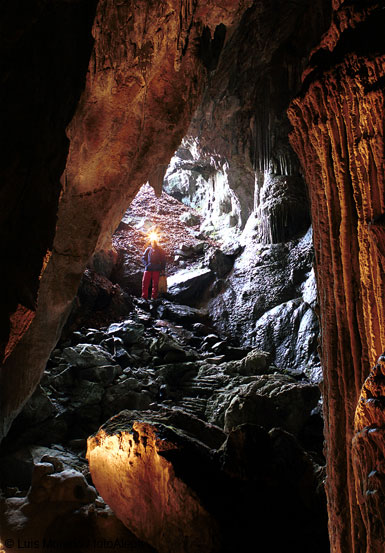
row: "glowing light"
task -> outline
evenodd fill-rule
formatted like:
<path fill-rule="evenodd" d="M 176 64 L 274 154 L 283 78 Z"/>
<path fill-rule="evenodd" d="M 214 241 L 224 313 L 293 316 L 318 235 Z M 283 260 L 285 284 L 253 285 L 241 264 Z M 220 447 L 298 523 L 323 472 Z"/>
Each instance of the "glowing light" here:
<path fill-rule="evenodd" d="M 150 242 L 157 242 L 159 241 L 159 237 L 156 231 L 153 231 L 149 233 L 149 238 Z"/>

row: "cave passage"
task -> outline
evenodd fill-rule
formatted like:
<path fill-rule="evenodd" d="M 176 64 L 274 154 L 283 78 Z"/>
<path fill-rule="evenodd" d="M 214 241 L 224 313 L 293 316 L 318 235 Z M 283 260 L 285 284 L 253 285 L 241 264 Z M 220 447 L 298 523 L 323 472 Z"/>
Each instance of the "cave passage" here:
<path fill-rule="evenodd" d="M 15 244 L 7 237 L 10 253 L 29 224 L 28 251 L 18 258 L 7 275 L 12 284 L 0 336 L 4 359 L 1 369 L 0 536 L 9 551 L 16 551 L 15 543 L 43 552 L 73 549 L 103 551 L 117 541 L 124 550 L 165 553 L 230 552 L 248 550 L 250 542 L 273 552 L 328 553 L 323 420 L 320 386 L 324 382 L 318 350 L 320 330 L 309 195 L 298 159 L 289 142 L 288 106 L 301 89 L 301 76 L 311 52 L 330 23 L 330 7 L 325 0 L 276 3 L 226 0 L 209 7 L 201 0 L 163 3 L 103 0 L 80 3 L 57 0 L 60 12 L 46 3 L 23 10 L 21 20 L 8 0 L 2 9 L 14 34 L 3 46 L 11 61 L 12 45 L 22 53 L 55 28 L 59 36 L 82 11 L 71 52 L 78 60 L 61 98 L 61 79 L 51 88 L 62 65 L 72 72 L 63 48 L 53 43 L 49 56 L 33 48 L 29 61 L 37 71 L 40 57 L 54 71 L 40 70 L 32 92 L 17 100 L 31 106 L 31 127 L 41 121 L 41 152 L 31 155 L 39 170 L 10 156 L 5 182 L 15 182 L 15 198 L 24 197 L 20 210 L 14 209 L 13 229 L 22 220 Z M 156 230 L 167 257 L 167 291 L 153 302 L 141 298 L 142 256 L 151 231 Z M 18 87 L 29 70 L 23 65 L 16 80 L 6 77 L 6 99 L 12 103 L 12 84 Z M 50 190 L 42 210 L 26 216 L 29 196 L 37 200 Z M 19 268 L 30 255 L 34 265 L 20 279 Z M 54 114 L 57 105 L 63 104 L 63 113 Z"/>
<path fill-rule="evenodd" d="M 17 539 L 32 526 L 35 543 L 52 543 L 52 551 L 76 541 L 102 544 L 106 537 L 102 521 L 109 512 L 109 539 L 118 539 L 141 551 L 194 551 L 203 544 L 207 551 L 229 551 L 240 545 L 246 548 L 255 530 L 255 520 L 273 535 L 272 517 L 282 516 L 289 550 L 307 551 L 309 542 L 317 536 L 315 551 L 328 552 L 325 497 L 319 492 L 324 473 L 322 420 L 319 389 L 320 367 L 317 350 L 318 325 L 314 310 L 317 301 L 308 213 L 290 229 L 291 215 L 286 219 L 281 240 L 268 242 L 262 217 L 276 217 L 276 210 L 265 214 L 254 197 L 249 218 L 242 227 L 243 216 L 238 212 L 237 225 L 230 225 L 240 204 L 222 168 L 206 168 L 202 179 L 202 159 L 197 156 L 198 137 L 185 139 L 166 172 L 163 192 L 158 196 L 149 184 L 144 184 L 124 214 L 110 242 L 90 259 L 59 342 L 52 352 L 38 388 L 15 421 L 3 444 L 0 462 L 7 514 L 3 528 Z M 155 301 L 141 299 L 142 255 L 155 228 L 167 256 L 168 291 Z M 19 508 L 32 512 L 18 528 L 12 523 Z M 55 503 L 59 508 L 43 519 L 38 513 L 42 505 Z M 267 174 L 263 177 L 273 188 L 289 176 Z M 62 501 L 72 501 L 82 508 L 78 511 L 62 512 Z M 65 537 L 56 529 L 70 519 L 73 530 Z M 280 539 L 267 538 L 274 552 L 283 546 Z M 278 202 L 288 200 L 287 213 L 292 207 L 284 186 Z M 248 506 L 255 496 L 259 500 L 251 512 Z M 194 151 L 187 155 L 187 144 L 194 144 Z M 293 518 L 286 512 L 294 504 Z"/>

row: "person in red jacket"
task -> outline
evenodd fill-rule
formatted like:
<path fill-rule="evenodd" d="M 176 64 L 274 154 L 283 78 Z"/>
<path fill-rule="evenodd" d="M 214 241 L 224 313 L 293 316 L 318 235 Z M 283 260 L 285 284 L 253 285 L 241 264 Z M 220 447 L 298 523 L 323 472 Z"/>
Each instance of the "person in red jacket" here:
<path fill-rule="evenodd" d="M 158 295 L 158 288 L 160 273 L 165 271 L 166 261 L 166 257 L 165 253 L 158 243 L 156 239 L 152 237 L 150 246 L 145 251 L 142 257 L 142 260 L 145 266 L 142 282 L 142 298 L 147 300 L 150 283 L 152 280 L 152 299 L 156 299 Z"/>

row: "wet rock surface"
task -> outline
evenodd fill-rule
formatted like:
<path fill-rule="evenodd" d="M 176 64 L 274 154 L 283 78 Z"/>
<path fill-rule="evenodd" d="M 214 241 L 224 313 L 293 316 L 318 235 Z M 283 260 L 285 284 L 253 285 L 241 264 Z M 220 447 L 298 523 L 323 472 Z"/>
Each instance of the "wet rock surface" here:
<path fill-rule="evenodd" d="M 311 229 L 301 237 L 289 242 L 265 245 L 255 240 L 258 230 L 253 228 L 251 219 L 241 239 L 245 242 L 244 250 L 235 260 L 233 269 L 226 279 L 217 280 L 220 286 L 212 290 L 213 297 L 207 305 L 215 326 L 222 332 L 241 337 L 243 344 L 271 352 L 276 364 L 283 369 L 292 369 L 304 371 L 315 381 L 320 381 L 322 377 L 317 350 L 319 327 L 316 312 L 316 286 L 312 267 L 313 253 L 311 237 Z"/>
<path fill-rule="evenodd" d="M 162 246 L 167 253 L 167 292 L 163 296 L 170 301 L 162 303 L 158 314 L 162 318 L 178 319 L 185 325 L 195 309 L 200 308 L 202 320 L 209 313 L 217 332 L 231 337 L 240 345 L 269 351 L 276 365 L 287 370 L 305 372 L 312 381 L 319 382 L 323 379 L 317 350 L 319 334 L 316 287 L 313 266 L 312 229 L 298 233 L 299 225 L 306 225 L 309 218 L 301 217 L 296 227 L 281 214 L 276 216 L 282 226 L 279 237 L 285 242 L 263 243 L 264 220 L 257 209 L 250 217 L 242 234 L 237 233 L 237 239 L 221 243 L 201 234 L 196 227 L 193 231 L 180 221 L 175 222 L 175 206 L 181 211 L 180 202 L 164 193 L 157 206 L 154 194 L 145 186 L 128 210 L 124 219 L 125 231 L 118 229 L 113 238 L 114 249 L 124 253 L 124 270 L 134 271 L 132 278 L 113 283 L 104 276 L 99 277 L 95 272 L 98 266 L 105 270 L 99 254 L 90 264 L 95 277 L 90 300 L 82 286 L 84 298 L 79 296 L 65 330 L 67 334 L 86 319 L 81 315 L 85 306 L 94 302 L 94 291 L 101 285 L 104 298 L 104 283 L 109 282 L 114 293 L 113 300 L 105 302 L 105 308 L 90 314 L 90 324 L 100 325 L 104 317 L 115 323 L 123 305 L 125 314 L 131 307 L 131 295 L 134 290 L 140 295 L 143 268 L 140 261 L 148 234 L 147 228 L 158 228 Z M 120 261 L 116 261 L 114 270 L 110 270 L 110 279 L 116 279 L 115 269 L 120 270 Z M 297 207 L 305 213 L 307 204 L 298 200 Z M 167 228 L 170 218 L 174 221 L 170 233 Z M 288 196 L 287 201 L 290 206 L 293 202 L 293 196 Z M 280 201 L 284 202 L 285 188 L 280 196 Z M 275 225 L 267 215 L 267 225 Z M 92 282 L 90 268 L 85 272 Z M 107 256 L 108 266 L 113 255 Z"/>

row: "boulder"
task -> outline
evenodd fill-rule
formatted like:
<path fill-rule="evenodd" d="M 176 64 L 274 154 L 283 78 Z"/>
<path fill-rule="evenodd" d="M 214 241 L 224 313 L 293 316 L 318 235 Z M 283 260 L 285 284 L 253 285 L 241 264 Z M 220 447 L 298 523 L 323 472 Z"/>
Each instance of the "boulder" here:
<path fill-rule="evenodd" d="M 196 322 L 198 323 L 194 323 L 192 326 L 193 331 L 200 336 L 206 336 L 211 333 L 211 329 L 202 323 Z"/>
<path fill-rule="evenodd" d="M 130 345 L 135 343 L 139 341 L 143 334 L 145 329 L 144 325 L 135 321 L 131 320 L 126 320 L 120 323 L 114 323 L 110 325 L 106 331 L 108 335 L 120 337 L 123 341 L 125 345 Z"/>
<path fill-rule="evenodd" d="M 118 260 L 111 274 L 111 280 L 115 283 L 122 287 L 123 290 L 127 290 L 131 294 L 140 295 L 141 291 L 141 285 L 143 273 L 143 267 L 140 256 L 137 256 L 137 259 L 133 259 L 131 252 L 120 249 L 118 252 Z"/>
<path fill-rule="evenodd" d="M 251 422 L 269 429 L 278 426 L 298 436 L 301 432 L 310 416 L 311 412 L 317 405 L 320 395 L 318 386 L 303 382 L 299 382 L 288 376 L 275 374 L 255 377 L 255 381 L 241 387 L 239 392 L 235 395 L 226 411 L 224 419 L 224 426 L 226 431 L 230 431 L 241 424 Z"/>
<path fill-rule="evenodd" d="M 28 498 L 31 503 L 52 502 L 73 502 L 81 504 L 91 503 L 97 496 L 95 488 L 89 486 L 84 477 L 80 472 L 68 469 L 59 472 L 55 472 L 55 467 L 50 463 L 41 463 L 36 465 L 32 478 L 32 485 L 28 493 Z"/>
<path fill-rule="evenodd" d="M 82 370 L 79 374 L 79 378 L 88 381 L 99 383 L 104 387 L 110 385 L 114 381 L 117 376 L 121 375 L 123 371 L 120 365 L 106 365 L 104 366 L 92 367 Z"/>
<path fill-rule="evenodd" d="M 118 320 L 131 308 L 131 301 L 127 295 L 118 283 L 113 283 L 106 277 L 98 274 L 90 269 L 86 269 L 84 273 L 75 299 L 72 305 L 71 312 L 63 330 L 62 336 L 68 336 L 75 330 L 82 326 L 89 325 L 97 325 L 100 318 L 111 320 Z"/>
<path fill-rule="evenodd" d="M 266 374 L 269 370 L 269 365 L 272 357 L 270 353 L 254 349 L 247 354 L 242 360 L 239 364 L 239 374 L 244 375 L 257 375 Z"/>
<path fill-rule="evenodd" d="M 124 412 L 104 424 L 95 436 L 88 438 L 87 456 L 93 481 L 103 498 L 111 507 L 119 519 L 140 538 L 153 546 L 160 553 L 197 553 L 203 551 L 210 553 L 218 550 L 219 540 L 218 526 L 214 517 L 210 514 L 200 496 L 208 494 L 206 488 L 214 472 L 209 449 L 202 443 L 170 425 L 151 420 L 147 414 L 139 414 L 140 420 L 135 420 L 129 412 Z"/>
<path fill-rule="evenodd" d="M 243 425 L 233 430 L 224 442 L 224 433 L 215 429 L 216 436 L 213 443 L 213 429 L 202 429 L 206 424 L 180 412 L 164 410 L 158 413 L 125 411 L 105 423 L 96 434 L 88 439 L 87 456 L 93 481 L 101 495 L 114 511 L 119 519 L 139 537 L 152 545 L 161 553 L 190 553 L 222 551 L 247 551 L 253 539 L 269 551 L 306 551 L 313 532 L 324 545 L 316 548 L 317 553 L 325 550 L 325 527 L 319 527 L 319 519 L 325 520 L 325 505 L 323 499 L 317 500 L 316 495 L 319 484 L 316 468 L 292 436 L 279 429 L 270 431 L 253 424 Z M 307 525 L 305 545 L 301 530 L 304 519 Z M 278 516 L 285 533 L 275 531 Z M 203 435 L 212 442 L 209 448 L 202 440 Z M 260 531 L 256 539 L 256 528 Z"/>
<path fill-rule="evenodd" d="M 105 277 L 110 278 L 112 272 L 117 262 L 118 258 L 118 253 L 111 245 L 111 249 L 100 250 L 93 255 L 88 265 L 89 268 L 96 273 Z"/>
<path fill-rule="evenodd" d="M 219 337 L 215 334 L 213 333 L 209 333 L 211 334 L 206 334 L 202 342 L 202 349 L 211 349 L 212 346 L 220 341 Z"/>
<path fill-rule="evenodd" d="M 107 389 L 104 395 L 102 405 L 104 418 L 108 418 L 116 414 L 125 409 L 136 409 L 143 410 L 148 408 L 155 397 L 147 391 L 142 390 L 141 386 L 135 378 L 128 378 L 120 383 L 112 386 Z"/>
<path fill-rule="evenodd" d="M 203 242 L 199 242 L 193 246 L 194 253 L 198 254 L 199 255 L 203 253 L 208 246 L 207 243 L 202 241 Z"/>
<path fill-rule="evenodd" d="M 195 320 L 204 320 L 207 316 L 207 312 L 202 309 L 198 309 L 185 305 L 181 305 L 165 300 L 163 300 L 161 304 L 157 308 L 157 312 L 161 319 L 165 319 L 171 321 L 182 323 L 186 326 L 191 326 Z M 195 323 L 198 324 L 202 324 L 203 328 L 203 323 Z"/>
<path fill-rule="evenodd" d="M 160 332 L 157 338 L 154 338 L 149 348 L 152 355 L 162 358 L 165 363 L 174 363 L 184 361 L 184 360 L 197 358 L 197 353 L 190 349 L 186 349 L 178 342 L 167 334 Z"/>
<path fill-rule="evenodd" d="M 233 266 L 234 262 L 234 258 L 231 256 L 224 253 L 219 249 L 216 249 L 210 257 L 209 262 L 209 268 L 214 272 L 217 277 L 221 278 L 228 274 L 231 270 Z"/>
<path fill-rule="evenodd" d="M 97 425 L 101 414 L 101 402 L 104 392 L 104 387 L 98 383 L 85 380 L 80 380 L 78 384 L 72 392 L 68 408 L 69 412 L 75 414 L 78 422 L 84 422 L 88 426 L 89 423 Z"/>
<path fill-rule="evenodd" d="M 52 416 L 55 410 L 51 400 L 42 386 L 39 385 L 32 396 L 27 402 L 17 419 L 16 425 L 22 427 L 35 426 Z"/>
<path fill-rule="evenodd" d="M 66 364 L 64 369 L 60 370 L 60 372 L 55 372 L 53 375 L 48 372 L 45 373 L 42 379 L 42 385 L 47 385 L 52 386 L 58 391 L 63 391 L 73 386 L 74 382 L 74 373 L 73 369 Z"/>
<path fill-rule="evenodd" d="M 83 368 L 101 366 L 109 365 L 113 364 L 113 358 L 107 351 L 100 346 L 87 344 L 83 343 L 84 344 L 79 344 L 73 347 L 68 347 L 63 350 L 63 357 L 72 365 L 79 368 Z"/>
<path fill-rule="evenodd" d="M 192 227 L 200 224 L 200 217 L 192 212 L 184 212 L 179 218 L 180 221 L 187 226 Z"/>
<path fill-rule="evenodd" d="M 204 292 L 212 281 L 214 277 L 213 272 L 207 268 L 181 272 L 167 278 L 168 287 L 167 296 L 175 302 L 193 306 L 203 299 Z"/>

